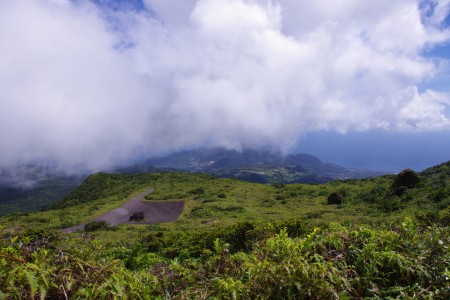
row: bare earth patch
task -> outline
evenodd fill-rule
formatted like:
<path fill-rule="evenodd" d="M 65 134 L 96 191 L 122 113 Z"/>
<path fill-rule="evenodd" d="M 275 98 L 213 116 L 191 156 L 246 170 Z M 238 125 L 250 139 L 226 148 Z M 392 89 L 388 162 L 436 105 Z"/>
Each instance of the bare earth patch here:
<path fill-rule="evenodd" d="M 94 221 L 105 221 L 109 223 L 109 225 L 114 226 L 122 224 L 152 224 L 164 222 L 172 222 L 177 220 L 181 214 L 184 208 L 184 201 L 147 202 L 143 201 L 144 197 L 155 190 L 152 188 L 143 193 L 138 196 L 133 198 L 119 207 L 94 219 Z M 85 224 L 81 224 L 79 225 L 63 229 L 63 232 L 73 232 L 79 229 L 84 229 Z M 144 218 L 139 221 L 130 221 L 130 217 L 134 214 L 144 212 Z"/>

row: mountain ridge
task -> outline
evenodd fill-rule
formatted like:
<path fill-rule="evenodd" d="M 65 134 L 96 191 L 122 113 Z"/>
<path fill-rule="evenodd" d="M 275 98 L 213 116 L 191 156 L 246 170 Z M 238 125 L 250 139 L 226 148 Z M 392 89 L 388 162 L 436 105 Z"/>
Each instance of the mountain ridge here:
<path fill-rule="evenodd" d="M 373 172 L 364 170 L 344 168 L 335 164 L 322 162 L 319 158 L 308 154 L 294 154 L 284 155 L 266 150 L 259 150 L 245 149 L 240 151 L 217 148 L 202 148 L 177 152 L 161 157 L 150 158 L 135 165 L 119 167 L 104 171 L 110 173 L 129 174 L 167 172 L 185 172 L 206 173 L 217 177 L 228 178 L 234 178 L 245 181 L 261 183 L 324 183 L 338 179 L 355 179 L 371 177 L 386 174 L 382 172 Z M 70 191 L 76 188 L 84 179 L 88 177 L 88 173 L 78 176 L 70 176 L 59 173 L 52 174 L 50 167 L 24 166 L 19 170 L 28 182 L 35 182 L 27 187 L 22 187 L 5 183 L 0 185 L 0 215 L 8 213 L 36 211 L 44 208 L 67 195 Z M 4 170 L 0 175 L 6 178 L 11 178 Z"/>
<path fill-rule="evenodd" d="M 264 183 L 282 182 L 285 183 L 322 183 L 331 181 L 337 179 L 354 179 L 371 177 L 386 174 L 385 172 L 376 172 L 365 170 L 350 168 L 346 168 L 335 164 L 323 162 L 318 158 L 309 154 L 293 154 L 283 155 L 279 153 L 265 150 L 259 150 L 245 149 L 241 151 L 232 150 L 228 150 L 221 148 L 198 148 L 200 149 L 187 150 L 170 154 L 166 156 L 147 159 L 143 164 L 143 166 L 161 169 L 195 172 L 203 172 L 220 177 L 231 177 L 243 180 Z"/>

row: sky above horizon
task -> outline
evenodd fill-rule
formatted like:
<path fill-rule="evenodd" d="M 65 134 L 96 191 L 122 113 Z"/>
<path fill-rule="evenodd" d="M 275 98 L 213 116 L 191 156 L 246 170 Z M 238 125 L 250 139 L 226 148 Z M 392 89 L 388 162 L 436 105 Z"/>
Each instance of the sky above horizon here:
<path fill-rule="evenodd" d="M 67 171 L 83 168 L 97 170 L 118 164 L 182 149 L 210 146 L 222 146 L 232 149 L 270 147 L 277 151 L 310 153 L 324 160 L 349 166 L 394 171 L 409 167 L 419 170 L 450 158 L 450 0 L 380 0 L 374 1 L 278 0 L 0 0 L 0 169 L 33 162 L 51 164 Z"/>

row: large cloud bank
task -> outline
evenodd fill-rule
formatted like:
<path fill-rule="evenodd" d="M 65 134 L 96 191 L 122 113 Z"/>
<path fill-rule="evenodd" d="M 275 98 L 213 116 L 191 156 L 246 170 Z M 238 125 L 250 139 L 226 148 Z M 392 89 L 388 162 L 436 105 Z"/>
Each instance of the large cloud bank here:
<path fill-rule="evenodd" d="M 185 147 L 212 145 L 234 148 L 267 145 L 286 150 L 293 146 L 305 132 L 318 130 L 357 131 L 376 129 L 399 131 L 422 131 L 447 129 L 450 123 L 444 112 L 450 100 L 448 94 L 422 87 L 447 70 L 446 62 L 426 55 L 435 46 L 449 41 L 450 33 L 443 23 L 449 12 L 449 0 L 418 1 L 412 0 L 343 1 L 263 0 L 148 0 L 136 6 L 126 1 L 119 3 L 112 1 L 24 0 L 16 1 L 0 0 L 0 166 L 6 167 L 35 161 L 52 163 L 64 168 L 83 167 L 100 168 L 136 157 L 143 157 Z"/>

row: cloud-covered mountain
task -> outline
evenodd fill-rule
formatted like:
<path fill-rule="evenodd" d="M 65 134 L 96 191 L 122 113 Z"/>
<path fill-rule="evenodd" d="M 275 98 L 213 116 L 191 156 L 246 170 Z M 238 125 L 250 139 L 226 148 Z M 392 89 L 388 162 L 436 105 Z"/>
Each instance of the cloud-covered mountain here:
<path fill-rule="evenodd" d="M 429 88 L 433 82 L 448 74 L 448 60 L 432 55 L 434 49 L 450 40 L 448 25 L 449 0 L 424 1 L 414 0 L 342 1 L 253 0 L 156 0 L 114 1 L 24 0 L 0 2 L 0 167 L 23 165 L 32 162 L 57 164 L 60 169 L 88 168 L 97 170 L 149 154 L 158 155 L 180 149 L 205 146 L 223 146 L 234 149 L 255 148 L 267 145 L 287 153 L 306 132 L 329 130 L 341 132 L 377 129 L 392 131 L 423 131 L 448 129 L 450 123 L 446 112 L 450 99 L 445 91 Z"/>

